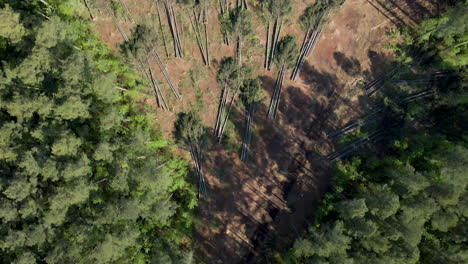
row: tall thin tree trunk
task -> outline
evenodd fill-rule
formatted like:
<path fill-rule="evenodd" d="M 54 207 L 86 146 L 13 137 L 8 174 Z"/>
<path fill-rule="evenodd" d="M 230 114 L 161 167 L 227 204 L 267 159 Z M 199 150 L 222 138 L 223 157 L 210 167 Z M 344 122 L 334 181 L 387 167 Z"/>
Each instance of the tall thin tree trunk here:
<path fill-rule="evenodd" d="M 269 119 L 273 119 L 276 118 L 279 102 L 281 94 L 281 88 L 283 80 L 285 69 L 285 65 L 282 65 L 278 73 L 277 79 L 275 83 L 275 87 L 273 92 L 272 97 L 267 115 Z"/>
<path fill-rule="evenodd" d="M 241 51 L 242 53 L 241 44 L 241 40 L 240 36 L 237 36 L 237 55 L 238 65 L 241 66 L 242 64 L 242 55 Z"/>
<path fill-rule="evenodd" d="M 266 70 L 269 59 L 268 54 L 269 56 L 269 43 L 270 27 L 270 23 L 268 20 L 267 24 L 266 37 L 265 52 L 264 67 Z"/>
<path fill-rule="evenodd" d="M 175 57 L 182 57 L 180 46 L 180 43 L 178 37 L 178 31 L 177 26 L 175 20 L 175 15 L 171 3 L 170 5 L 168 1 L 167 0 L 165 5 L 166 9 L 166 13 L 168 20 L 168 22 L 173 40 L 174 45 Z"/>
<path fill-rule="evenodd" d="M 121 27 L 110 6 L 106 5 L 106 7 L 108 10 L 108 11 L 112 17 L 113 21 L 117 28 L 120 33 L 124 39 L 125 42 L 128 42 L 129 40 L 129 39 L 122 27 Z"/>
<path fill-rule="evenodd" d="M 159 4 L 159 0 L 154 1 L 156 2 L 158 16 L 159 26 L 162 37 L 165 50 L 166 56 L 167 57 L 169 57 L 169 54 L 167 46 L 166 39 L 163 29 L 162 25 L 160 9 Z"/>
<path fill-rule="evenodd" d="M 201 40 L 200 39 L 200 33 L 198 28 L 199 27 L 195 25 L 196 21 L 195 22 L 193 21 L 195 18 L 193 19 L 189 14 L 189 18 L 193 29 L 195 34 L 198 46 L 204 63 L 207 64 L 207 62 Z M 194 17 L 195 15 L 195 11 L 193 11 Z"/>
<path fill-rule="evenodd" d="M 156 96 L 156 100 L 158 104 L 158 106 L 162 108 L 164 110 L 169 110 L 169 108 L 163 95 L 157 83 L 153 73 L 151 69 L 151 67 L 149 67 L 149 72 L 153 89 L 154 92 Z"/>
<path fill-rule="evenodd" d="M 272 42 L 270 53 L 270 56 L 268 66 L 268 70 L 271 70 L 272 64 L 273 64 L 276 46 L 278 41 L 282 26 L 283 21 L 278 16 L 275 22 L 275 26 L 273 31 Z M 278 25 L 279 22 L 279 27 Z"/>
<path fill-rule="evenodd" d="M 158 65 L 162 73 L 168 83 L 174 94 L 177 99 L 181 99 L 182 97 L 179 92 L 177 87 L 172 79 L 169 74 L 157 51 L 155 47 L 153 47 L 152 56 L 155 58 Z"/>
<path fill-rule="evenodd" d="M 248 108 L 247 112 L 246 125 L 246 130 L 244 135 L 241 153 L 241 160 L 245 162 L 250 151 L 250 146 L 252 134 L 253 121 L 254 109 L 254 104 L 256 103 L 251 103 Z"/>
<path fill-rule="evenodd" d="M 94 15 L 93 17 L 92 12 L 87 0 L 83 0 L 86 7 L 89 13 L 91 20 L 95 21 L 94 20 Z"/>
<path fill-rule="evenodd" d="M 222 92 L 222 94 L 220 98 L 220 104 L 219 102 L 217 117 L 215 125 L 214 134 L 217 135 L 219 135 L 218 134 L 222 120 L 223 120 L 225 104 L 226 104 L 228 93 L 229 93 L 227 88 L 224 88 Z"/>
<path fill-rule="evenodd" d="M 204 25 L 205 33 L 205 41 L 206 53 L 205 51 L 207 61 L 207 65 L 210 65 L 209 45 L 208 36 L 208 13 L 206 5 L 204 9 L 205 17 L 205 21 Z"/>
<path fill-rule="evenodd" d="M 239 86 L 234 93 L 228 106 L 227 107 L 227 113 L 226 113 L 224 121 L 221 127 L 220 134 L 219 132 L 218 138 L 218 142 L 221 142 L 224 131 L 227 124 L 232 107 L 234 101 L 235 101 L 237 94 L 239 90 Z"/>
<path fill-rule="evenodd" d="M 270 43 L 271 41 L 270 48 L 270 53 L 268 59 L 267 65 L 267 69 L 270 70 L 270 67 L 272 59 L 273 53 L 274 55 L 275 43 L 276 32 L 278 25 L 278 18 L 276 18 L 274 23 L 272 33 Z"/>
<path fill-rule="evenodd" d="M 135 24 L 135 21 L 129 9 L 123 0 L 119 0 L 119 1 L 126 11 L 126 12 L 130 18 L 133 24 L 134 22 Z"/>
<path fill-rule="evenodd" d="M 180 57 L 183 57 L 183 52 L 181 40 L 180 41 L 179 27 L 178 23 L 177 18 L 174 11 L 173 12 L 173 8 L 172 7 L 173 18 L 174 16 L 175 29 L 177 37 L 179 51 Z"/>

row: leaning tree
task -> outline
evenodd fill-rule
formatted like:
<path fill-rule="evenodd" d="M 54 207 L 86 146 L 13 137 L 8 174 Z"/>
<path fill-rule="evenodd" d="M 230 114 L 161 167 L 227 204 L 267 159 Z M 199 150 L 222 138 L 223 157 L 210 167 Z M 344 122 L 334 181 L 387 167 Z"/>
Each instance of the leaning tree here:
<path fill-rule="evenodd" d="M 262 83 L 259 77 L 252 79 L 246 80 L 242 86 L 241 91 L 240 98 L 245 108 L 246 114 L 246 125 L 241 152 L 241 160 L 245 162 L 250 151 L 250 145 L 252 136 L 253 120 L 254 115 L 257 104 L 261 102 L 263 98 L 262 87 Z"/>
<path fill-rule="evenodd" d="M 232 106 L 242 85 L 244 81 L 251 73 L 251 69 L 244 65 L 239 65 L 235 59 L 231 57 L 226 57 L 221 62 L 220 68 L 218 71 L 216 79 L 218 86 L 221 90 L 221 94 L 215 126 L 214 133 L 219 143 L 221 141 L 228 119 Z"/>
<path fill-rule="evenodd" d="M 292 11 L 293 4 L 292 0 L 263 0 L 261 4 L 262 12 L 264 13 L 263 16 L 267 25 L 266 39 L 265 62 L 265 68 L 270 70 L 273 64 L 276 50 L 278 43 L 281 31 L 284 21 L 287 17 Z M 273 28 L 270 36 L 270 24 L 273 23 Z"/>
<path fill-rule="evenodd" d="M 297 46 L 295 36 L 287 35 L 278 42 L 277 50 L 277 54 L 275 58 L 275 62 L 278 68 L 278 73 L 271 101 L 268 112 L 268 118 L 272 119 L 276 118 L 281 94 L 281 90 L 285 72 L 288 68 L 292 68 L 294 65 L 294 60 L 297 56 Z"/>
<path fill-rule="evenodd" d="M 174 136 L 178 144 L 190 152 L 195 165 L 196 173 L 198 180 L 198 192 L 199 198 L 207 195 L 207 191 L 202 167 L 203 163 L 203 158 L 204 148 L 206 147 L 208 131 L 207 127 L 203 123 L 198 114 L 193 111 L 186 113 L 180 113 L 175 124 Z"/>
<path fill-rule="evenodd" d="M 237 43 L 236 50 L 237 61 L 241 66 L 242 54 L 242 46 L 243 40 L 253 32 L 252 27 L 251 20 L 251 16 L 249 12 L 245 9 L 241 7 L 237 7 L 229 12 L 230 13 L 221 20 L 221 24 L 222 32 L 224 32 L 230 37 L 235 38 Z"/>

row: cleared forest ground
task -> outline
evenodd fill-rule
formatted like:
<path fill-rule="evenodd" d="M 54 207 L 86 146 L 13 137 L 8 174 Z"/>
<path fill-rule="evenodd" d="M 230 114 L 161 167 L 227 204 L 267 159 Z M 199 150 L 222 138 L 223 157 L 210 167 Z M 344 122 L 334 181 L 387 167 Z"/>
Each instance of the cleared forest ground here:
<path fill-rule="evenodd" d="M 265 26 L 255 14 L 253 23 L 258 45 L 245 47 L 244 63 L 252 65 L 262 80 L 266 98 L 255 113 L 255 124 L 252 141 L 252 154 L 246 164 L 238 158 L 245 123 L 244 111 L 239 101 L 233 108 L 230 144 L 211 143 L 206 153 L 205 172 L 208 188 L 208 198 L 200 200 L 198 216 L 196 222 L 196 235 L 198 239 L 197 258 L 208 263 L 253 263 L 262 253 L 262 246 L 269 240 L 277 250 L 287 248 L 297 236 L 303 233 L 307 225 L 311 221 L 313 212 L 329 185 L 331 164 L 324 158 L 335 150 L 335 142 L 327 139 L 327 135 L 370 111 L 373 99 L 368 97 L 358 84 L 371 81 L 379 77 L 391 68 L 392 55 L 382 47 L 388 40 L 386 33 L 398 25 L 412 26 L 423 18 L 433 16 L 438 8 L 435 1 L 387 0 L 347 0 L 340 10 L 331 15 L 331 20 L 324 28 L 320 40 L 295 81 L 285 78 L 277 120 L 268 120 L 266 116 L 278 68 L 273 68 L 271 72 L 263 69 L 263 56 L 265 41 Z M 202 104 L 201 117 L 211 129 L 214 125 L 220 89 L 216 85 L 215 77 L 219 62 L 224 56 L 234 56 L 234 45 L 228 46 L 223 43 L 219 27 L 217 10 L 214 5 L 209 11 L 210 53 L 212 65 L 204 66 L 189 21 L 182 10 L 176 10 L 184 29 L 181 35 L 185 58 L 163 58 L 170 74 L 178 85 L 183 98 L 179 101 L 172 96 L 168 87 L 162 87 L 172 111 L 163 111 L 157 108 L 153 97 L 141 97 L 141 104 L 154 112 L 154 121 L 160 126 L 167 137 L 172 138 L 173 125 L 178 112 L 187 111 L 198 99 Z M 116 51 L 123 39 L 109 16 L 104 11 L 94 20 L 101 39 Z M 125 0 L 136 21 L 147 21 L 155 11 L 151 0 Z M 293 33 L 302 42 L 303 33 L 296 20 L 311 1 L 297 1 L 294 12 L 280 36 Z M 135 23 L 121 21 L 128 35 Z M 152 67 L 159 81 L 164 80 L 155 63 Z M 199 76 L 195 83 L 189 82 L 190 74 Z M 158 45 L 159 54 L 164 54 L 164 46 Z M 188 158 L 189 153 L 180 152 Z"/>

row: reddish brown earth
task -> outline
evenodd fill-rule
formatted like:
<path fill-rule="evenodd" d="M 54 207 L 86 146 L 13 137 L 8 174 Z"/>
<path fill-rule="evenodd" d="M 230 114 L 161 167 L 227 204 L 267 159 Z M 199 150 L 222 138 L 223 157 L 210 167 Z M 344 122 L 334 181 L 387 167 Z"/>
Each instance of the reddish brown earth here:
<path fill-rule="evenodd" d="M 258 261 L 264 253 L 262 246 L 269 242 L 270 249 L 282 251 L 291 246 L 292 242 L 305 231 L 321 198 L 328 188 L 331 171 L 331 165 L 324 157 L 334 151 L 334 144 L 326 139 L 326 134 L 335 130 L 366 112 L 372 102 L 356 85 L 360 81 L 369 81 L 386 72 L 393 57 L 383 46 L 388 40 L 386 33 L 398 25 L 413 26 L 423 18 L 433 16 L 437 10 L 436 1 L 412 0 L 347 0 L 342 8 L 330 14 L 330 19 L 313 53 L 307 60 L 296 82 L 285 79 L 278 120 L 272 121 L 265 118 L 277 72 L 275 68 L 270 72 L 263 69 L 263 56 L 265 40 L 265 25 L 254 15 L 254 30 L 259 41 L 259 45 L 247 47 L 244 53 L 245 63 L 253 66 L 256 74 L 263 80 L 266 98 L 255 115 L 255 124 L 251 158 L 245 164 L 239 160 L 239 149 L 227 149 L 226 144 L 212 144 L 208 147 L 204 166 L 208 188 L 208 197 L 200 200 L 196 222 L 197 259 L 206 263 L 248 263 Z M 162 111 L 157 108 L 152 96 L 142 97 L 139 101 L 153 110 L 155 122 L 167 137 L 172 138 L 173 124 L 179 112 L 189 110 L 195 102 L 198 88 L 204 103 L 201 110 L 201 115 L 208 126 L 213 127 L 220 92 L 215 81 L 216 70 L 220 60 L 226 56 L 233 56 L 233 48 L 222 44 L 216 10 L 213 6 L 210 11 L 210 48 L 212 60 L 211 67 L 204 66 L 186 17 L 182 10 L 178 10 L 179 18 L 184 28 L 182 37 L 185 55 L 183 59 L 166 58 L 168 72 L 179 86 L 184 99 L 177 101 L 166 86 L 163 91 L 173 111 Z M 100 38 L 116 51 L 123 39 L 108 16 L 103 11 L 95 21 Z M 144 21 L 156 11 L 150 0 L 125 0 L 137 21 Z M 296 3 L 294 12 L 281 35 L 293 34 L 302 42 L 303 34 L 296 20 L 306 6 L 314 2 L 303 0 Z M 230 117 L 235 126 L 235 142 L 239 147 L 244 127 L 244 112 L 238 103 Z M 191 69 L 196 69 L 204 75 L 196 84 L 181 85 L 183 79 L 187 79 Z M 153 69 L 160 81 L 165 83 L 155 63 Z M 121 22 L 128 34 L 134 24 Z M 170 35 L 166 35 L 169 51 L 173 52 Z M 164 57 L 163 46 L 158 46 L 159 53 Z M 189 154 L 179 150 L 188 160 Z"/>

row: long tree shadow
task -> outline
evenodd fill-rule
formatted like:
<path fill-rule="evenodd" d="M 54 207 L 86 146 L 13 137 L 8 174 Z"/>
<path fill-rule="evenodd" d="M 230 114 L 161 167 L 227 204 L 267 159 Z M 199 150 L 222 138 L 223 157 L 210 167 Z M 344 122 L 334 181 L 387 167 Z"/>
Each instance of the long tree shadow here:
<path fill-rule="evenodd" d="M 450 4 L 449 1 L 437 1 L 431 0 L 427 1 L 415 0 L 367 0 L 367 2 L 375 8 L 379 12 L 395 25 L 399 27 L 402 26 L 406 26 L 411 28 L 419 24 L 423 20 L 435 16 L 441 9 L 441 5 L 446 5 Z"/>
<path fill-rule="evenodd" d="M 353 57 L 349 57 L 349 58 L 344 54 L 341 52 L 334 52 L 333 55 L 336 62 L 338 66 L 342 68 L 344 72 L 345 72 L 349 75 L 354 77 L 362 73 L 360 72 L 362 71 L 360 62 L 355 58 Z"/>

